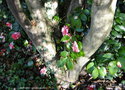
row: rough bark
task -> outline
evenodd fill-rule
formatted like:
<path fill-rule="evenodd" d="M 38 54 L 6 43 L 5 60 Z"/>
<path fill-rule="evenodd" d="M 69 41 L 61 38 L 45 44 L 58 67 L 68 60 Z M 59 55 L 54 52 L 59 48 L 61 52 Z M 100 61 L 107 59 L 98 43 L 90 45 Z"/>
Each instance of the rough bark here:
<path fill-rule="evenodd" d="M 42 9 L 41 8 L 40 4 L 38 0 L 29 0 L 30 5 L 32 10 L 31 14 L 33 17 L 34 22 L 35 20 L 36 26 L 31 25 L 30 21 L 27 18 L 23 12 L 22 8 L 20 4 L 20 0 L 7 0 L 8 5 L 13 14 L 17 20 L 23 28 L 29 37 L 32 41 L 35 46 L 41 55 L 42 59 L 46 60 L 46 62 L 53 60 L 54 56 L 55 58 L 56 53 L 55 46 L 51 33 L 53 32 L 51 27 L 50 24 L 47 23 L 47 19 L 46 21 L 44 14 L 45 15 Z"/>

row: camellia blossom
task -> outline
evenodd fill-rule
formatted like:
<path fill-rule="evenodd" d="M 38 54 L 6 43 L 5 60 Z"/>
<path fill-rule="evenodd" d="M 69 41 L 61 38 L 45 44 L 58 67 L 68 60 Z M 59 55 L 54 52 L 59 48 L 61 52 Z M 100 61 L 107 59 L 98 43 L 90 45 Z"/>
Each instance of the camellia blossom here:
<path fill-rule="evenodd" d="M 74 41 L 72 47 L 73 51 L 76 52 L 80 52 L 79 47 L 78 49 L 78 45 L 76 41 Z"/>
<path fill-rule="evenodd" d="M 44 67 L 40 70 L 40 74 L 44 74 L 45 75 L 47 71 L 46 67 Z"/>
<path fill-rule="evenodd" d="M 10 36 L 15 40 L 16 40 L 20 38 L 21 36 L 20 32 L 15 32 Z"/>
<path fill-rule="evenodd" d="M 9 48 L 12 49 L 14 48 L 14 43 L 12 41 L 9 45 Z"/>
<path fill-rule="evenodd" d="M 4 36 L 0 36 L 0 39 L 2 39 L 2 42 L 5 42 L 5 37 Z"/>
<path fill-rule="evenodd" d="M 63 26 L 61 31 L 63 36 L 66 35 L 70 35 L 68 34 L 69 28 L 68 26 L 67 26 Z"/>
<path fill-rule="evenodd" d="M 91 85 L 87 87 L 87 90 L 94 90 L 96 86 L 95 85 Z"/>
<path fill-rule="evenodd" d="M 12 28 L 12 24 L 10 22 L 6 22 L 6 26 L 10 28 L 11 30 Z"/>
<path fill-rule="evenodd" d="M 5 49 L 1 49 L 2 52 L 5 52 L 7 50 Z"/>

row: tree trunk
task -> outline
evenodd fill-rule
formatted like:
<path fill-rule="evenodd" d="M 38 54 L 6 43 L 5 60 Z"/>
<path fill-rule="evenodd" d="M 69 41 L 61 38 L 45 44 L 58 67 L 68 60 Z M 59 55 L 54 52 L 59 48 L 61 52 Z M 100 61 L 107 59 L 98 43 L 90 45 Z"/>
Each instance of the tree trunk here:
<path fill-rule="evenodd" d="M 23 11 L 20 4 L 20 0 L 6 0 L 9 7 L 15 17 L 19 23 L 23 28 L 41 55 L 45 62 L 50 62 L 52 61 L 49 66 L 57 73 L 55 75 L 59 83 L 66 87 L 68 86 L 70 82 L 73 82 L 77 80 L 79 74 L 82 69 L 83 66 L 89 61 L 91 56 L 93 55 L 103 42 L 110 32 L 112 27 L 113 21 L 116 5 L 117 0 L 95 0 L 93 1 L 91 17 L 91 25 L 89 33 L 87 34 L 83 40 L 83 49 L 85 53 L 85 57 L 81 57 L 77 59 L 77 64 L 75 64 L 75 66 L 74 70 L 70 71 L 63 71 L 56 67 L 56 60 L 57 59 L 53 60 L 53 57 L 54 59 L 56 54 L 55 47 L 51 33 L 53 28 L 50 26 L 54 25 L 53 22 L 47 23 L 49 22 L 45 15 L 45 10 L 41 6 L 39 2 L 39 0 L 26 0 L 27 4 L 28 2 L 28 7 L 32 16 L 33 20 L 36 22 L 36 26 L 32 26 L 29 20 L 28 20 L 23 12 Z M 77 1 L 78 0 L 72 0 L 72 4 Z M 72 10 L 73 6 L 72 8 L 71 6 L 68 13 Z M 40 47 L 42 48 L 39 48 Z"/>
<path fill-rule="evenodd" d="M 91 17 L 91 25 L 90 30 L 83 40 L 83 49 L 85 53 L 85 56 L 84 57 L 80 57 L 77 61 L 77 64 L 75 65 L 75 69 L 69 72 L 69 77 L 66 79 L 69 80 L 71 82 L 73 82 L 77 80 L 78 78 L 78 76 L 81 70 L 86 64 L 90 59 L 90 58 L 96 51 L 101 45 L 106 38 L 109 34 L 112 29 L 113 22 L 116 6 L 116 4 L 117 0 L 94 0 L 93 3 L 91 10 L 92 10 Z"/>

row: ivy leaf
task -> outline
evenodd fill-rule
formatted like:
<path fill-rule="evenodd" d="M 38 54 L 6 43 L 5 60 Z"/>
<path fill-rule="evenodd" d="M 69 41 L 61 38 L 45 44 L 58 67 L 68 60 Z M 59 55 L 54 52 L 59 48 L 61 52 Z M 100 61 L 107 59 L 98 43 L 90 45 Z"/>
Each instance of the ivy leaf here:
<path fill-rule="evenodd" d="M 73 60 L 72 62 L 70 58 L 68 61 L 67 59 L 66 65 L 68 70 L 72 70 L 74 67 Z"/>
<path fill-rule="evenodd" d="M 66 41 L 70 40 L 70 37 L 66 35 L 64 35 L 61 40 L 62 42 L 66 42 Z"/>
<path fill-rule="evenodd" d="M 66 51 L 62 51 L 61 54 L 62 57 L 67 57 L 69 54 L 70 53 Z"/>
<path fill-rule="evenodd" d="M 92 75 L 93 79 L 96 79 L 99 75 L 98 69 L 96 68 L 94 68 L 93 72 L 92 70 Z"/>

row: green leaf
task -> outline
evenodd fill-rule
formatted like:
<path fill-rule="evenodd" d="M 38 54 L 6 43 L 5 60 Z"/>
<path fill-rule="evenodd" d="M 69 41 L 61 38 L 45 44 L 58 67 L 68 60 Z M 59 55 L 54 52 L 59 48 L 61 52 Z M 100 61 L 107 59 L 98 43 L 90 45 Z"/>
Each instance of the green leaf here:
<path fill-rule="evenodd" d="M 61 40 L 62 42 L 66 42 L 66 41 L 70 40 L 70 37 L 66 35 L 64 35 Z"/>
<path fill-rule="evenodd" d="M 66 48 L 70 50 L 71 48 L 71 46 L 72 44 L 68 42 L 67 44 L 66 42 Z"/>
<path fill-rule="evenodd" d="M 24 46 L 27 46 L 29 44 L 27 40 L 24 41 Z"/>
<path fill-rule="evenodd" d="M 77 56 L 75 52 L 71 52 L 71 54 L 70 54 L 73 59 L 77 59 Z"/>
<path fill-rule="evenodd" d="M 87 9 L 86 8 L 83 12 L 87 15 L 91 14 L 89 13 L 91 12 Z"/>
<path fill-rule="evenodd" d="M 89 73 L 91 73 L 93 71 L 94 67 L 94 62 L 90 62 L 87 66 L 86 68 Z"/>
<path fill-rule="evenodd" d="M 125 26 L 121 25 L 116 25 L 114 28 L 115 30 L 120 32 L 121 31 L 125 31 Z"/>
<path fill-rule="evenodd" d="M 79 41 L 78 44 L 79 49 L 82 50 L 83 49 L 83 45 L 82 42 Z"/>
<path fill-rule="evenodd" d="M 103 57 L 109 59 L 113 58 L 113 54 L 111 53 L 107 53 L 103 55 Z"/>
<path fill-rule="evenodd" d="M 123 38 L 121 37 L 123 36 L 116 31 L 112 31 L 111 34 L 118 38 Z"/>
<path fill-rule="evenodd" d="M 105 67 L 101 67 L 97 70 L 99 71 L 99 75 L 103 78 L 106 76 L 107 72 Z"/>
<path fill-rule="evenodd" d="M 119 17 L 115 19 L 116 23 L 121 24 L 122 22 L 120 18 Z"/>
<path fill-rule="evenodd" d="M 107 65 L 110 67 L 116 67 L 117 63 L 117 61 L 112 61 Z"/>
<path fill-rule="evenodd" d="M 78 32 L 83 32 L 84 30 L 85 29 L 76 28 L 75 30 Z"/>
<path fill-rule="evenodd" d="M 75 28 L 81 28 L 82 24 L 81 20 L 79 18 L 75 19 L 75 17 L 72 17 L 71 20 L 71 26 Z"/>
<path fill-rule="evenodd" d="M 61 58 L 57 63 L 58 68 L 59 67 L 62 67 L 66 64 L 67 60 L 67 58 Z"/>
<path fill-rule="evenodd" d="M 63 57 L 67 57 L 69 54 L 70 53 L 66 51 L 62 51 L 60 55 Z"/>
<path fill-rule="evenodd" d="M 59 16 L 54 16 L 53 19 L 57 21 L 61 21 L 60 20 Z"/>
<path fill-rule="evenodd" d="M 96 79 L 99 75 L 98 69 L 96 68 L 94 68 L 93 72 L 92 70 L 92 75 L 93 79 Z"/>
<path fill-rule="evenodd" d="M 117 75 L 118 70 L 117 63 L 117 61 L 111 61 L 108 65 L 108 69 L 110 74 L 114 76 L 116 73 Z"/>
<path fill-rule="evenodd" d="M 34 62 L 32 61 L 28 61 L 27 65 L 29 66 L 33 66 Z"/>
<path fill-rule="evenodd" d="M 117 75 L 118 69 L 117 67 L 116 67 L 108 67 L 109 71 L 110 74 L 114 76 L 116 73 Z"/>
<path fill-rule="evenodd" d="M 85 55 L 83 51 L 81 51 L 78 53 L 78 57 L 83 56 Z"/>
<path fill-rule="evenodd" d="M 85 14 L 81 14 L 80 17 L 81 20 L 85 22 L 86 20 L 87 22 L 87 16 Z"/>
<path fill-rule="evenodd" d="M 118 51 L 119 56 L 123 57 L 124 55 L 125 57 L 125 46 L 121 47 Z"/>
<path fill-rule="evenodd" d="M 68 70 L 72 70 L 74 67 L 73 60 L 72 62 L 70 58 L 68 61 L 67 59 L 66 65 Z"/>

